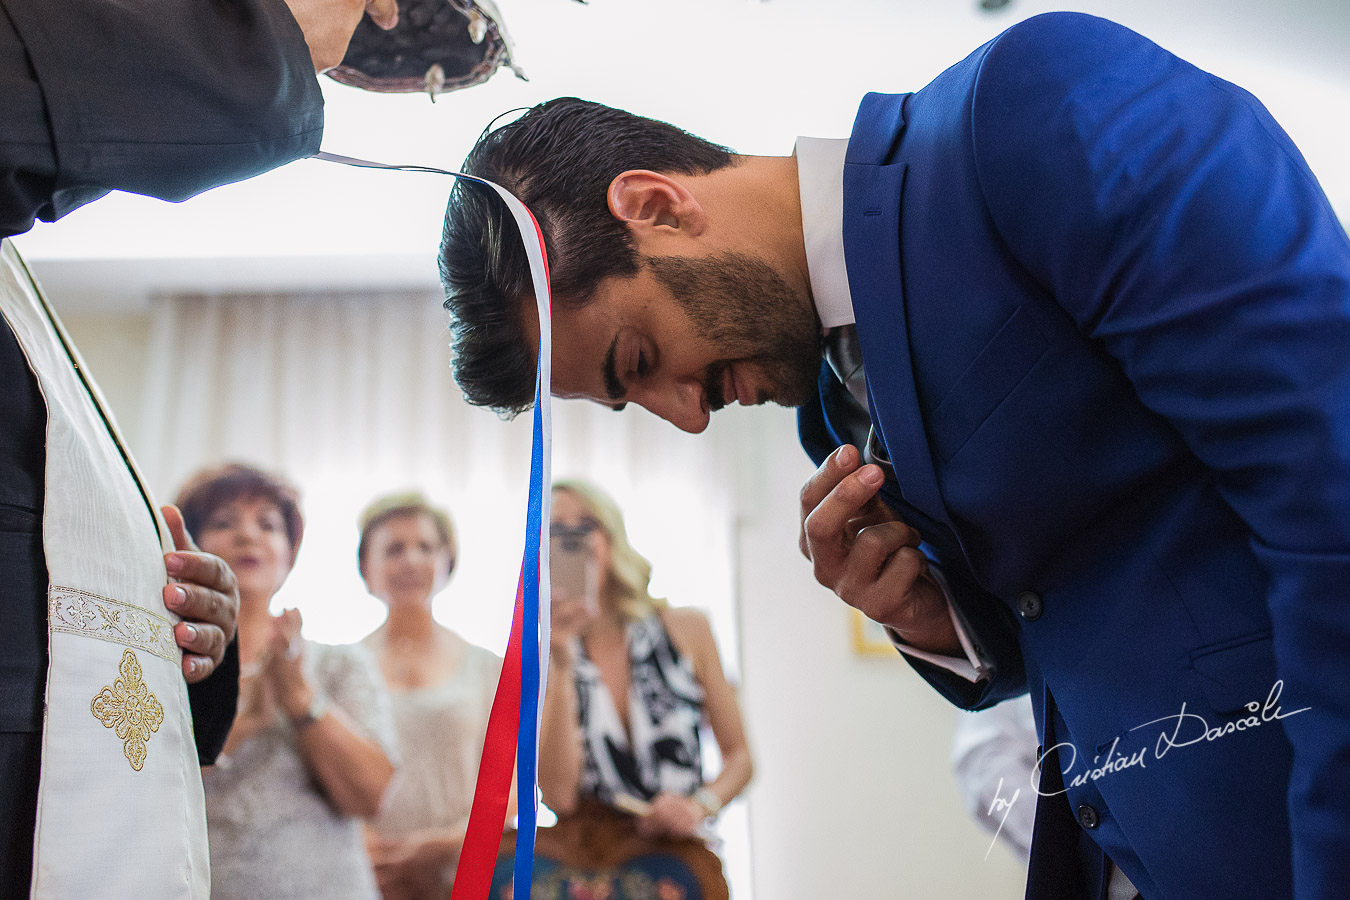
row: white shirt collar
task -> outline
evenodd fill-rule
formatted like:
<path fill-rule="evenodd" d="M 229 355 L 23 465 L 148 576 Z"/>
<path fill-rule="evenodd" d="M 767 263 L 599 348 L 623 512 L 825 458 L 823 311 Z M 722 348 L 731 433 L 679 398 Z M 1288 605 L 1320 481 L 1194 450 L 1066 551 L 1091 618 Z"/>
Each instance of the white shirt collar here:
<path fill-rule="evenodd" d="M 848 140 L 800 137 L 796 141 L 795 155 L 797 162 L 804 239 L 809 279 L 815 305 L 823 330 L 854 323 L 855 319 L 848 283 L 842 236 L 843 204 L 843 169 Z"/>

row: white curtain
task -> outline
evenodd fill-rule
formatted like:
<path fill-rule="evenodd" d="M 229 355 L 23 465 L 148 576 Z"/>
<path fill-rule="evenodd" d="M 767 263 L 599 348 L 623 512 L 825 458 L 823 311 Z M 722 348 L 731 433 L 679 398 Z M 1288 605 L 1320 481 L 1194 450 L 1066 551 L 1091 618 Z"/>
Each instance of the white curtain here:
<path fill-rule="evenodd" d="M 436 618 L 473 642 L 504 652 L 524 539 L 531 429 L 528 414 L 509 423 L 464 401 L 450 374 L 449 334 L 438 294 L 421 293 L 175 296 L 155 300 L 141 429 L 129 438 L 154 491 L 167 501 L 198 467 L 224 461 L 247 462 L 284 475 L 300 489 L 307 528 L 296 567 L 275 603 L 301 609 L 307 637 L 333 644 L 357 640 L 382 622 L 383 610 L 364 590 L 356 570 L 357 514 L 379 493 L 416 488 L 449 509 L 457 527 L 460 553 L 455 575 L 436 603 Z M 554 401 L 554 477 L 585 477 L 610 492 L 624 511 L 631 543 L 654 563 L 653 594 L 709 612 L 728 673 L 738 681 L 739 665 L 734 563 L 737 505 L 746 494 L 735 481 L 746 470 L 734 448 L 752 438 L 719 416 L 703 435 L 687 435 L 642 410 L 618 414 L 588 402 Z M 735 803 L 721 819 L 722 853 L 735 896 L 751 897 L 747 807 Z M 720 769 L 713 741 L 706 742 L 709 771 Z"/>
<path fill-rule="evenodd" d="M 437 616 L 469 638 L 499 651 L 504 648 L 521 556 L 530 450 L 529 415 L 510 422 L 465 403 L 450 374 L 449 334 L 438 294 L 420 293 L 176 296 L 156 299 L 141 432 L 132 442 L 157 494 L 169 500 L 188 476 L 205 464 L 243 461 L 280 473 L 300 487 L 307 531 L 296 569 L 276 602 L 301 609 L 309 637 L 334 642 L 355 640 L 379 623 L 383 610 L 364 593 L 355 568 L 356 516 L 365 503 L 384 492 L 418 487 L 450 510 L 460 536 L 460 566 L 437 606 Z M 617 414 L 590 404 L 555 401 L 554 475 L 587 477 L 612 493 L 625 511 L 632 543 L 654 563 L 654 592 L 710 611 L 727 661 L 735 668 L 732 552 L 735 497 L 728 432 L 688 436 L 642 411 Z"/>

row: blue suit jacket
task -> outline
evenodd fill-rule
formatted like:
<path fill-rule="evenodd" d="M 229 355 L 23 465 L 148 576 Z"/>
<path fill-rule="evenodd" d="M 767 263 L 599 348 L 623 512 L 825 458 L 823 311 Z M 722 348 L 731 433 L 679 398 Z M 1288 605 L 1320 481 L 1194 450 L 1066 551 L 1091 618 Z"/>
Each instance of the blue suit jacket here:
<path fill-rule="evenodd" d="M 1065 895 L 1069 876 L 1099 892 L 1105 850 L 1147 898 L 1345 897 L 1350 884 L 1350 243 L 1298 151 L 1256 99 L 1109 21 L 1061 12 L 1016 25 L 913 95 L 867 95 L 859 111 L 845 166 L 845 250 L 875 423 L 896 470 L 887 500 L 923 533 L 995 674 L 974 685 L 920 662 L 913 665 L 954 703 L 974 709 L 1030 689 L 1051 768 L 1068 790 L 1042 802 L 1028 895 Z M 841 441 L 830 422 L 836 387 L 823 369 L 820 402 L 801 410 L 802 442 L 818 461 Z"/>

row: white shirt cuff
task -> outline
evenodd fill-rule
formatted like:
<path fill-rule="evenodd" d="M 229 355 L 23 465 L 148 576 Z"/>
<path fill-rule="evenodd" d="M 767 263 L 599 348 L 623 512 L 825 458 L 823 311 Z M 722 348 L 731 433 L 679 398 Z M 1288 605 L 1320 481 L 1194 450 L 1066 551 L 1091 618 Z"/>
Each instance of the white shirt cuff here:
<path fill-rule="evenodd" d="M 965 624 L 951 600 L 951 591 L 941 571 L 934 565 L 930 565 L 928 571 L 947 599 L 948 612 L 966 658 L 928 652 L 909 646 L 892 628 L 886 627 L 887 633 L 896 649 L 908 656 L 922 660 L 951 672 L 971 682 L 977 682 L 987 677 L 990 667 L 976 652 Z"/>

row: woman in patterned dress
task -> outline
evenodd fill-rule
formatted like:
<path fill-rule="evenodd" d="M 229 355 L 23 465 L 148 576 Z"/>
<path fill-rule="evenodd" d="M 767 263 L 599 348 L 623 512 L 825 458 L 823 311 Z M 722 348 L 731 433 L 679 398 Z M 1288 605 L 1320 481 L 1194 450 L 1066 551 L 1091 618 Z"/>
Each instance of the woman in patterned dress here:
<path fill-rule="evenodd" d="M 719 860 L 705 846 L 708 822 L 749 784 L 753 765 L 735 692 L 725 676 L 707 616 L 691 608 L 671 608 L 648 594 L 651 565 L 629 545 L 619 509 L 606 495 L 584 482 L 566 481 L 554 485 L 551 530 L 555 545 L 550 676 L 541 728 L 539 778 L 543 801 L 559 816 L 559 825 L 540 831 L 536 881 L 612 879 L 615 896 L 635 897 L 649 893 L 642 877 L 651 880 L 651 897 L 727 897 Z M 682 861 L 694 873 L 697 887 L 692 889 L 671 872 L 632 872 L 632 860 L 655 852 Z M 722 768 L 712 780 L 705 780 L 701 762 L 700 728 L 709 725 L 722 755 Z M 581 590 L 560 583 L 570 550 L 579 551 L 591 575 Z"/>

